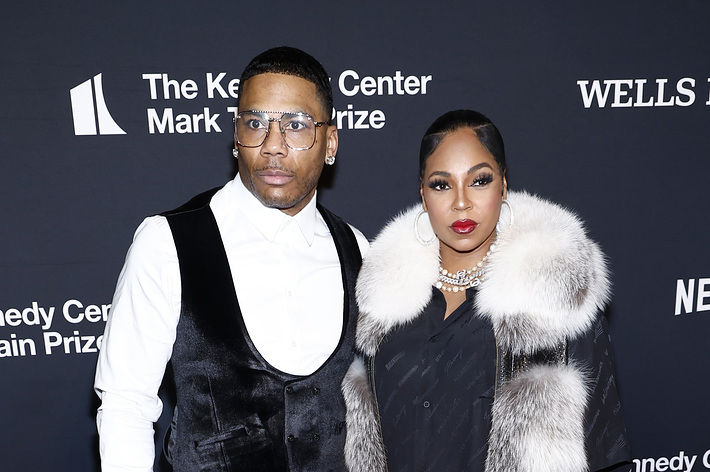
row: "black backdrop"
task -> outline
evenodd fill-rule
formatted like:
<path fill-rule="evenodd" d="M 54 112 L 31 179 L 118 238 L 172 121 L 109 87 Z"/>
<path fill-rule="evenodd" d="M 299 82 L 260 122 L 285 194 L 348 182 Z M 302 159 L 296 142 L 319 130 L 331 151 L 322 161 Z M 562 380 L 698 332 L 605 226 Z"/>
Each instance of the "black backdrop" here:
<path fill-rule="evenodd" d="M 155 2 L 18 2 L 3 6 L 0 16 L 0 316 L 0 471 L 98 471 L 94 417 L 98 401 L 92 391 L 97 341 L 132 232 L 144 216 L 174 207 L 200 191 L 224 183 L 233 173 L 230 108 L 235 102 L 230 85 L 253 55 L 281 43 L 300 47 L 321 60 L 331 75 L 341 124 L 338 161 L 323 179 L 319 199 L 372 238 L 390 215 L 418 199 L 417 153 L 420 136 L 435 117 L 453 108 L 474 108 L 494 119 L 506 141 L 511 189 L 527 189 L 577 210 L 610 258 L 616 291 L 609 315 L 617 358 L 621 393 L 638 471 L 710 470 L 710 410 L 706 406 L 710 355 L 704 348 L 710 322 L 710 221 L 707 191 L 710 143 L 710 1 L 695 0 L 672 3 L 634 0 L 618 2 L 326 2 Z M 392 81 L 392 92 L 376 88 L 379 76 Z"/>

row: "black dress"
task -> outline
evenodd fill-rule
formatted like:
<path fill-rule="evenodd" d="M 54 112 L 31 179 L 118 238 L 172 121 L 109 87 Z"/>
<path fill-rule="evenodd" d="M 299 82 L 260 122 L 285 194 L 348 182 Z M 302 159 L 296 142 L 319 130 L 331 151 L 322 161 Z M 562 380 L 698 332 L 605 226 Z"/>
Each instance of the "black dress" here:
<path fill-rule="evenodd" d="M 473 308 L 474 289 L 466 290 L 466 300 L 445 320 L 446 303 L 443 294 L 437 289 L 433 289 L 432 299 L 423 314 L 408 324 L 392 331 L 380 345 L 375 360 L 375 388 L 382 421 L 382 430 L 390 471 L 408 471 L 412 472 L 433 471 L 441 472 L 482 471 L 484 467 L 494 391 L 496 356 L 495 338 L 490 323 L 475 315 Z"/>
<path fill-rule="evenodd" d="M 432 288 L 432 298 L 422 314 L 410 323 L 392 330 L 380 344 L 374 363 L 375 390 L 380 413 L 383 438 L 390 472 L 460 471 L 483 471 L 491 422 L 491 408 L 495 393 L 496 345 L 492 327 L 489 321 L 475 314 L 473 305 L 476 289 L 466 290 L 466 300 L 445 320 L 446 301 L 438 289 Z M 608 470 L 627 470 L 630 454 L 616 386 L 613 359 L 605 319 L 602 315 L 581 338 L 569 342 L 568 357 L 584 367 L 588 374 L 590 394 L 585 419 L 586 448 L 591 471 Z"/>

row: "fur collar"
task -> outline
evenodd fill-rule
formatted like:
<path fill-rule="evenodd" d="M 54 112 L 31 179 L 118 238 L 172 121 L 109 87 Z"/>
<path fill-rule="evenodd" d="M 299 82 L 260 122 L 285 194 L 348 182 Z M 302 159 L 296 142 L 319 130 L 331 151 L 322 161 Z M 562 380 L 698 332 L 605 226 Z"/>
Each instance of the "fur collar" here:
<path fill-rule="evenodd" d="M 479 314 L 491 320 L 500 347 L 516 354 L 533 352 L 539 349 L 550 348 L 567 339 L 573 339 L 589 328 L 597 313 L 606 303 L 611 293 L 605 258 L 598 246 L 588 238 L 581 220 L 571 212 L 555 204 L 524 192 L 508 192 L 508 200 L 513 208 L 514 222 L 509 225 L 510 218 L 505 205 L 502 213 L 496 251 L 489 256 L 488 270 L 478 290 L 476 308 Z M 415 238 L 414 225 L 421 205 L 416 205 L 398 215 L 387 224 L 372 243 L 363 263 L 356 289 L 356 295 L 361 313 L 358 322 L 357 345 L 366 355 L 373 356 L 382 337 L 393 328 L 417 318 L 431 298 L 431 288 L 438 276 L 439 252 L 438 240 L 426 247 Z M 427 217 L 419 219 L 420 234 L 433 234 Z"/>

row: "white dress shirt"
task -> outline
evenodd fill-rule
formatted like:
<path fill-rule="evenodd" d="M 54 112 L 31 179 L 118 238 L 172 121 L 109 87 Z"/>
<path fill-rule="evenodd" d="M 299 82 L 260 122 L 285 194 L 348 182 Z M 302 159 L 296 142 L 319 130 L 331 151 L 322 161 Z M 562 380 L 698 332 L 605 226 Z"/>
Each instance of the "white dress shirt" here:
<path fill-rule="evenodd" d="M 313 373 L 324 363 L 337 347 L 342 332 L 343 292 L 340 264 L 333 239 L 321 215 L 317 212 L 315 195 L 299 213 L 292 217 L 278 210 L 265 207 L 248 191 L 237 176 L 217 192 L 210 202 L 226 251 L 241 311 L 249 336 L 263 358 L 274 367 L 289 374 L 306 375 Z M 153 424 L 162 413 L 162 404 L 157 394 L 167 363 L 170 359 L 180 313 L 181 293 L 178 258 L 167 219 L 160 215 L 145 219 L 136 232 L 118 281 L 98 360 L 95 388 L 102 401 L 97 417 L 103 471 L 151 471 L 154 459 Z M 368 246 L 367 239 L 352 227 L 363 256 Z"/>

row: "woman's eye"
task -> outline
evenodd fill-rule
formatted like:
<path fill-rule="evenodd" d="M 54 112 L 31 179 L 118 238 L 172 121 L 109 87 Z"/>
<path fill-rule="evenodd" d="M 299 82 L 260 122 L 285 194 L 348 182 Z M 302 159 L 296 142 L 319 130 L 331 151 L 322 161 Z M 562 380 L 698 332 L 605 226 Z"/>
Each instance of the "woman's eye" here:
<path fill-rule="evenodd" d="M 492 174 L 484 174 L 475 178 L 473 182 L 472 181 L 472 186 L 483 186 L 488 184 L 492 182 L 493 178 Z"/>
<path fill-rule="evenodd" d="M 434 190 L 440 191 L 443 190 L 450 188 L 448 184 L 444 181 L 433 181 L 429 183 L 429 187 Z"/>

